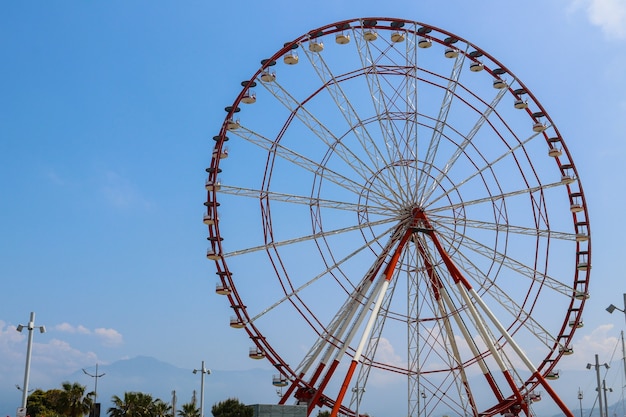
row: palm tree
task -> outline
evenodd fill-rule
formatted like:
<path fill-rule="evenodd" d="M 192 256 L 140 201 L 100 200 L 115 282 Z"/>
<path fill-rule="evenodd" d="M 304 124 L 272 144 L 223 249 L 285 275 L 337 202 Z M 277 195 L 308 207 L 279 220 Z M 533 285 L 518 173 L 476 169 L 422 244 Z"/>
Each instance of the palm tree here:
<path fill-rule="evenodd" d="M 166 403 L 159 399 L 158 399 L 153 402 L 152 412 L 152 416 L 155 417 L 171 417 L 172 407 L 169 403 Z"/>
<path fill-rule="evenodd" d="M 181 410 L 178 411 L 178 416 L 181 417 L 201 417 L 200 414 L 200 409 L 196 406 L 195 401 L 191 401 L 193 402 L 186 403 L 181 406 Z"/>
<path fill-rule="evenodd" d="M 82 417 L 90 412 L 93 402 L 94 393 L 92 392 L 85 394 L 86 387 L 76 382 L 72 383 L 68 382 L 63 382 L 62 385 L 63 390 L 61 393 L 59 400 L 60 411 L 68 417 Z"/>
<path fill-rule="evenodd" d="M 151 395 L 139 392 L 125 392 L 123 401 L 120 397 L 113 395 L 112 400 L 114 406 L 109 408 L 107 412 L 111 417 L 152 417 L 152 413 L 154 402 Z"/>

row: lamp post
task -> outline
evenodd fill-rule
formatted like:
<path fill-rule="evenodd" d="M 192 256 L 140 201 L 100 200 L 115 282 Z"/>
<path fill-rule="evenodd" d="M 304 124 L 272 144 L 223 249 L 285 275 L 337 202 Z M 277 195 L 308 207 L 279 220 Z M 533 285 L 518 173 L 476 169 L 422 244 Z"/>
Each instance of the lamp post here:
<path fill-rule="evenodd" d="M 603 382 L 603 393 L 605 408 L 605 417 L 608 417 L 608 413 L 609 413 L 608 409 L 607 392 L 607 391 L 611 392 L 613 391 L 612 388 L 607 388 L 606 386 L 606 382 L 603 378 L 602 384 Z"/>
<path fill-rule="evenodd" d="M 193 372 L 195 374 L 199 372 L 201 373 L 201 382 L 200 403 L 200 417 L 204 417 L 204 375 L 207 374 L 211 374 L 211 370 L 205 368 L 205 363 L 203 360 L 201 364 L 201 369 L 194 369 Z"/>
<path fill-rule="evenodd" d="M 600 413 L 600 417 L 605 417 L 603 408 L 602 395 L 602 388 L 600 376 L 600 366 L 605 366 L 607 370 L 609 367 L 609 365 L 605 363 L 601 365 L 599 364 L 598 353 L 595 356 L 595 364 L 588 363 L 586 367 L 588 369 L 595 368 L 597 380 L 597 388 L 599 408 Z"/>
<path fill-rule="evenodd" d="M 577 397 L 579 401 L 580 413 L 581 417 L 583 417 L 582 402 L 583 397 L 583 393 L 579 387 L 578 393 L 578 397 Z"/>
<path fill-rule="evenodd" d="M 626 293 L 624 293 L 623 296 L 624 305 L 623 309 L 621 309 L 612 304 L 609 305 L 606 309 L 608 312 L 612 314 L 614 312 L 613 311 L 617 310 L 623 313 L 625 317 L 625 321 L 626 319 Z"/>
<path fill-rule="evenodd" d="M 21 406 L 24 411 L 26 410 L 27 399 L 28 395 L 28 389 L 30 369 L 30 364 L 32 348 L 33 338 L 33 330 L 37 327 L 41 333 L 45 333 L 45 326 L 35 326 L 34 322 L 35 320 L 35 313 L 31 311 L 30 316 L 30 320 L 26 326 L 19 324 L 16 328 L 17 331 L 21 333 L 25 326 L 29 332 L 28 337 L 26 359 L 24 378 L 23 386 L 22 391 L 22 404 Z"/>
<path fill-rule="evenodd" d="M 91 377 L 95 378 L 94 399 L 94 401 L 92 409 L 94 411 L 92 416 L 89 417 L 99 417 L 99 411 L 98 413 L 94 412 L 97 407 L 97 390 L 98 378 L 103 377 L 106 373 L 98 374 L 98 365 L 96 362 L 96 367 L 95 374 L 91 374 L 88 372 L 83 368 L 82 371 L 87 375 Z"/>
<path fill-rule="evenodd" d="M 624 305 L 623 309 L 621 309 L 612 304 L 609 305 L 606 309 L 608 312 L 612 314 L 615 310 L 617 310 L 623 313 L 626 321 L 626 293 L 624 293 L 623 296 Z M 623 361 L 624 375 L 626 379 L 626 347 L 624 341 L 624 333 L 622 330 L 621 334 Z"/>

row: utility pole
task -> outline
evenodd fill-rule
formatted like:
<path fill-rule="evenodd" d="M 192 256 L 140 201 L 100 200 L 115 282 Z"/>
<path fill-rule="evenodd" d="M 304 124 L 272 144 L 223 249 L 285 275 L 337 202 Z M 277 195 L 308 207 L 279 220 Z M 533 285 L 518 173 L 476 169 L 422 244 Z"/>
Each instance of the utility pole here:
<path fill-rule="evenodd" d="M 203 360 L 201 364 L 201 369 L 194 369 L 193 372 L 195 374 L 198 372 L 202 373 L 201 374 L 201 382 L 200 403 L 200 417 L 204 417 L 204 378 L 205 374 L 211 374 L 211 370 L 205 368 L 205 363 Z"/>
<path fill-rule="evenodd" d="M 605 416 L 603 417 L 608 417 L 609 410 L 608 412 L 608 410 L 607 391 L 612 392 L 612 388 L 606 388 L 606 382 L 603 378 L 602 384 L 603 382 L 603 392 L 605 408 Z"/>
<path fill-rule="evenodd" d="M 586 367 L 588 369 L 595 368 L 597 380 L 597 388 L 599 408 L 600 413 L 600 417 L 606 417 L 604 412 L 603 405 L 602 387 L 600 375 L 600 366 L 598 356 L 596 353 L 595 358 L 595 364 L 588 363 Z M 601 366 L 605 366 L 608 370 L 609 365 L 605 363 Z"/>
<path fill-rule="evenodd" d="M 583 393 L 579 387 L 578 391 L 578 395 L 580 411 L 580 417 L 583 417 L 582 402 L 583 397 Z"/>
<path fill-rule="evenodd" d="M 177 399 L 176 392 L 174 389 L 172 392 L 172 416 L 176 417 L 176 403 Z"/>
<path fill-rule="evenodd" d="M 22 391 L 22 403 L 21 408 L 23 413 L 26 414 L 27 401 L 28 393 L 28 389 L 30 369 L 30 365 L 32 349 L 33 339 L 33 332 L 35 328 L 39 329 L 40 333 L 45 333 L 45 326 L 35 326 L 34 322 L 35 320 L 35 313 L 31 311 L 30 315 L 30 319 L 27 326 L 19 324 L 16 328 L 17 331 L 21 333 L 24 328 L 26 327 L 28 331 L 28 336 L 27 349 L 25 369 L 24 377 L 24 381 Z"/>
<path fill-rule="evenodd" d="M 99 374 L 98 373 L 98 363 L 96 363 L 96 369 L 95 374 L 91 374 L 88 372 L 83 368 L 82 371 L 87 375 L 91 377 L 95 378 L 94 401 L 93 405 L 92 406 L 92 413 L 89 417 L 100 417 L 100 410 L 98 407 L 97 396 L 98 378 L 99 378 L 105 375 L 105 373 Z"/>

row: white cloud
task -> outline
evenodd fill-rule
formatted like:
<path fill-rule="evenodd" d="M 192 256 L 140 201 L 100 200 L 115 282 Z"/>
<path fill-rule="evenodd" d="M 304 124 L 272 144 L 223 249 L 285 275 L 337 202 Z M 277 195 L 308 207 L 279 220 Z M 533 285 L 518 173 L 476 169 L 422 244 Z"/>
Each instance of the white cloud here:
<path fill-rule="evenodd" d="M 90 330 L 83 326 L 82 325 L 74 326 L 68 323 L 62 323 L 60 324 L 55 326 L 54 329 L 58 331 L 63 332 L 75 334 L 91 334 Z"/>
<path fill-rule="evenodd" d="M 582 337 L 575 340 L 573 346 L 574 350 L 574 354 L 570 356 L 565 356 L 559 363 L 562 368 L 575 369 L 580 369 L 582 364 L 584 365 L 594 361 L 595 354 L 598 354 L 600 363 L 609 362 L 616 349 L 617 344 L 622 342 L 614 335 L 610 335 L 613 331 L 614 325 L 610 324 L 605 324 L 593 329 L 590 333 L 582 335 Z"/>
<path fill-rule="evenodd" d="M 98 336 L 102 341 L 104 345 L 109 346 L 119 346 L 123 344 L 123 336 L 117 331 L 113 329 L 97 328 L 94 332 L 96 336 Z"/>
<path fill-rule="evenodd" d="M 98 328 L 92 331 L 84 326 L 82 325 L 75 326 L 65 322 L 54 327 L 55 330 L 66 333 L 74 334 L 93 335 L 99 339 L 104 346 L 113 347 L 119 346 L 123 344 L 123 335 L 114 329 Z"/>
<path fill-rule="evenodd" d="M 622 0 L 575 0 L 571 2 L 569 10 L 571 11 L 584 10 L 590 22 L 594 25 L 600 27 L 608 39 L 626 39 L 626 3 Z"/>

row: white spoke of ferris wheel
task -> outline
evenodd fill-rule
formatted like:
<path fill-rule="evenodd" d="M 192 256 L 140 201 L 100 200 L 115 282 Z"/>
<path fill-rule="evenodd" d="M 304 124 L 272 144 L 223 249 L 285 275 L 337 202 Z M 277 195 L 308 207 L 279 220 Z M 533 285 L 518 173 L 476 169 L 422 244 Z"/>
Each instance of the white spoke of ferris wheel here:
<path fill-rule="evenodd" d="M 454 304 L 450 297 L 446 288 L 440 288 L 440 292 L 442 300 L 450 312 L 457 311 L 452 316 L 461 332 L 466 343 L 473 355 L 477 360 L 480 369 L 483 375 L 487 375 L 489 371 L 484 359 L 476 345 L 475 341 L 465 323 L 460 316 L 460 311 Z M 467 401 L 474 404 L 474 396 L 471 390 L 463 364 L 463 361 L 460 361 L 460 369 L 461 369 L 464 386 L 467 392 Z M 463 408 L 469 407 L 469 404 L 463 404 Z"/>
<path fill-rule="evenodd" d="M 371 97 L 380 127 L 382 137 L 387 149 L 387 159 L 383 161 L 383 167 L 396 159 L 392 153 L 394 150 L 401 149 L 395 136 L 393 124 L 389 118 L 390 110 L 385 96 L 385 92 L 380 83 L 381 79 L 378 73 L 377 63 L 372 54 L 370 42 L 366 41 L 362 36 L 363 30 L 353 30 L 361 64 L 364 69 L 368 69 L 365 74 Z M 407 201 L 407 197 L 405 187 L 398 181 L 396 189 L 402 193 L 402 201 Z M 386 55 L 383 51 L 381 56 Z"/>
<path fill-rule="evenodd" d="M 551 348 L 555 342 L 559 342 L 553 336 L 534 319 L 532 315 L 525 311 L 522 306 L 515 302 L 506 291 L 502 290 L 495 280 L 491 280 L 488 275 L 485 274 L 465 255 L 460 251 L 456 254 L 461 257 L 464 262 L 459 259 L 459 266 L 471 276 L 476 277 L 481 277 L 482 280 L 490 283 L 485 287 L 489 287 L 489 295 L 493 297 L 502 307 L 510 313 L 512 317 L 520 317 L 520 322 L 524 323 L 524 327 L 536 336 L 538 340 L 542 342 L 546 347 Z M 467 262 L 471 267 L 471 271 L 466 265 Z"/>
<path fill-rule="evenodd" d="M 447 119 L 456 88 L 457 87 L 463 63 L 465 59 L 465 53 L 457 54 L 452 70 L 439 112 L 426 155 L 424 161 L 424 165 L 425 169 L 424 173 L 420 174 L 418 196 L 420 196 L 420 204 L 424 203 L 424 190 L 427 185 L 433 165 L 443 131 L 447 123 Z"/>
<path fill-rule="evenodd" d="M 266 89 L 270 93 L 317 137 L 330 149 L 333 149 L 336 154 L 362 178 L 366 181 L 374 173 L 366 162 L 361 161 L 357 155 L 345 146 L 343 142 L 312 114 L 308 111 L 304 105 L 294 97 L 277 82 L 260 82 Z M 326 167 L 320 166 L 320 171 L 326 172 Z"/>
<path fill-rule="evenodd" d="M 297 369 L 304 373 L 308 371 L 316 359 L 322 352 L 325 344 L 327 348 L 321 361 L 322 365 L 330 362 L 332 357 L 335 361 L 339 361 L 347 349 L 356 331 L 360 325 L 365 315 L 361 311 L 360 315 L 354 323 L 353 320 L 360 306 L 362 311 L 367 311 L 369 304 L 365 302 L 366 296 L 373 282 L 377 282 L 373 291 L 375 293 L 377 287 L 381 285 L 380 280 L 373 279 L 374 275 L 380 268 L 390 250 L 397 239 L 392 232 L 386 245 L 352 294 L 350 294 L 341 308 L 328 327 L 326 332 L 320 336 L 299 365 Z M 388 234 L 389 230 L 378 235 L 377 240 L 381 237 Z M 345 340 L 341 340 L 347 330 L 348 334 Z"/>
<path fill-rule="evenodd" d="M 363 354 L 362 363 L 356 378 L 356 386 L 365 387 L 370 373 L 372 364 L 382 336 L 381 336 L 387 317 L 388 317 L 389 307 L 395 291 L 398 280 L 397 278 L 391 280 L 381 306 L 380 312 L 377 316 L 367 344 L 365 353 Z M 354 391 L 349 404 L 351 408 L 362 394 L 362 392 Z"/>
<path fill-rule="evenodd" d="M 487 197 L 473 200 L 469 200 L 458 203 L 435 208 L 429 209 L 429 213 L 437 213 L 437 212 L 451 209 L 455 209 L 484 203 L 493 203 L 499 200 L 503 200 L 510 197 L 527 194 L 531 194 L 540 191 L 556 187 L 563 186 L 563 182 L 554 182 L 556 183 L 545 184 L 527 188 L 499 194 L 490 195 Z M 435 202 L 442 197 L 438 197 L 438 198 L 432 202 Z"/>
<path fill-rule="evenodd" d="M 513 154 L 517 150 L 522 148 L 528 143 L 532 140 L 538 137 L 542 137 L 539 132 L 536 132 L 523 141 L 521 141 L 515 146 L 510 148 L 505 152 L 497 158 L 492 161 L 488 163 L 483 167 L 478 170 L 474 171 L 470 176 L 463 180 L 455 184 L 454 187 L 451 187 L 444 193 L 429 202 L 430 205 L 449 195 L 451 193 L 456 191 L 463 185 L 472 179 L 482 174 L 486 170 L 490 169 L 506 157 Z M 559 185 L 563 185 L 563 183 L 555 183 L 547 186 L 550 187 Z"/>
<path fill-rule="evenodd" d="M 260 312 L 249 320 L 250 324 L 292 297 L 296 295 L 309 286 L 332 271 L 338 268 L 343 264 L 351 259 L 362 251 L 377 243 L 381 238 L 389 234 L 389 233 L 395 226 L 393 226 L 380 234 L 380 235 L 369 241 L 329 267 L 303 284 L 302 285 Z"/>
<path fill-rule="evenodd" d="M 447 336 L 448 343 L 452 349 L 452 353 L 449 357 L 450 363 L 450 369 L 457 369 L 460 376 L 460 378 L 453 378 L 459 397 L 462 398 L 464 390 L 466 395 L 471 395 L 471 391 L 470 391 L 467 377 L 456 339 L 456 336 L 451 325 L 449 316 L 445 307 L 445 305 L 440 298 L 436 301 L 439 308 L 440 315 L 443 319 L 443 324 L 445 333 Z"/>
<path fill-rule="evenodd" d="M 531 227 L 517 226 L 509 224 L 496 223 L 467 219 L 463 219 L 462 221 L 464 225 L 478 229 L 512 233 L 512 234 L 525 235 L 536 237 L 552 238 L 562 240 L 576 241 L 576 233 L 559 232 L 548 229 L 540 229 Z M 455 219 L 445 216 L 432 216 L 432 220 L 436 219 L 436 222 L 442 221 L 449 224 L 454 223 Z"/>
<path fill-rule="evenodd" d="M 482 255 L 488 259 L 492 259 L 497 262 L 502 264 L 511 270 L 519 274 L 537 282 L 539 285 L 543 285 L 571 298 L 574 288 L 566 285 L 554 278 L 540 272 L 510 257 L 467 236 L 464 236 L 463 246 L 477 253 Z M 439 234 L 443 239 L 449 242 L 445 235 Z"/>
<path fill-rule="evenodd" d="M 471 130 L 464 139 L 437 177 L 433 181 L 429 189 L 422 197 L 422 204 L 430 197 L 437 187 L 437 186 L 447 174 L 457 160 L 464 152 L 467 147 L 471 142 L 473 138 L 495 109 L 497 105 L 508 91 L 507 89 L 500 89 L 491 103 L 481 115 Z"/>
<path fill-rule="evenodd" d="M 246 197 L 256 199 L 266 197 L 271 201 L 299 204 L 309 206 L 357 212 L 365 209 L 367 213 L 387 216 L 393 213 L 389 208 L 377 207 L 370 205 L 366 206 L 345 202 L 295 195 L 264 190 L 252 189 L 230 186 L 222 184 L 219 193 L 223 194 Z"/>
<path fill-rule="evenodd" d="M 417 40 L 417 27 L 412 30 L 406 30 L 406 56 L 407 60 L 405 64 L 409 71 L 406 77 L 407 88 L 406 89 L 406 117 L 404 137 L 407 144 L 407 153 L 406 157 L 414 160 L 418 160 L 418 95 L 417 72 L 418 65 Z M 411 201 L 417 201 L 417 186 L 414 186 L 410 195 Z M 413 182 L 418 185 L 418 174 L 419 170 L 414 170 L 414 174 Z M 407 184 L 411 182 L 407 177 Z"/>
<path fill-rule="evenodd" d="M 314 174 L 323 171 L 325 179 L 336 184 L 345 189 L 351 191 L 358 196 L 362 191 L 362 185 L 340 174 L 333 171 L 327 167 L 322 166 L 308 158 L 278 144 L 275 144 L 274 141 L 242 126 L 231 132 L 241 138 L 270 152 L 274 152 L 280 157 Z M 384 193 L 376 193 L 375 190 L 370 190 L 384 200 L 389 197 Z"/>
<path fill-rule="evenodd" d="M 489 350 L 501 371 L 504 373 L 507 369 L 497 347 L 495 338 L 491 337 L 483 318 L 476 309 L 474 304 L 470 298 L 468 291 L 462 283 L 458 280 L 456 287 L 467 308 L 470 317 L 474 325 L 480 334 L 481 339 Z"/>
<path fill-rule="evenodd" d="M 277 242 L 271 242 L 266 244 L 253 247 L 230 252 L 224 254 L 223 257 L 231 257 L 265 250 L 269 247 L 277 247 L 284 246 L 326 237 L 336 235 L 374 226 L 381 225 L 391 222 L 397 222 L 399 218 L 386 218 L 381 220 L 370 222 L 366 224 L 361 224 L 343 228 L 322 232 L 316 233 L 309 235 Z"/>
<path fill-rule="evenodd" d="M 360 143 L 362 147 L 370 158 L 370 160 L 376 171 L 382 168 L 379 164 L 384 158 L 367 129 L 365 124 L 356 111 L 342 89 L 340 83 L 326 63 L 322 54 L 308 51 L 308 48 L 303 48 L 307 57 L 321 80 L 326 87 L 326 91 L 330 94 L 337 107 Z"/>
<path fill-rule="evenodd" d="M 526 355 L 493 313 L 482 299 L 472 287 L 469 291 L 473 300 L 478 304 L 498 330 L 502 336 L 506 339 L 507 343 L 511 346 L 517 355 L 524 363 L 531 374 L 536 374 L 537 370 L 530 360 L 528 359 Z"/>

